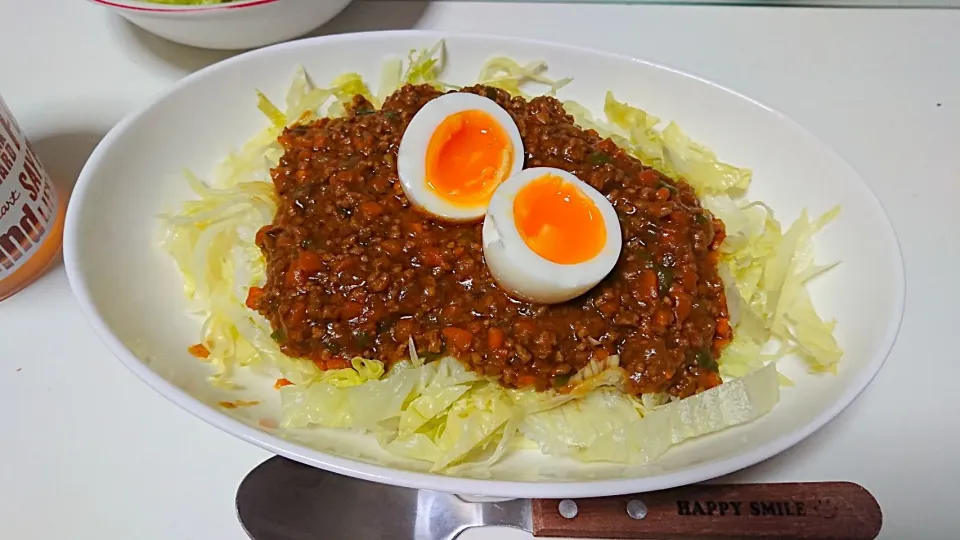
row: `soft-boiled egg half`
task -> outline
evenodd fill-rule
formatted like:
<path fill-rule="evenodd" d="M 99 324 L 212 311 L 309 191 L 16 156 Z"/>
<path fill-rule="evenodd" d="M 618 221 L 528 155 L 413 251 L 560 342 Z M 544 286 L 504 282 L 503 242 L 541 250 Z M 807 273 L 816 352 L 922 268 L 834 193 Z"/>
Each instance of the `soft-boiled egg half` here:
<path fill-rule="evenodd" d="M 525 169 L 504 182 L 493 195 L 483 224 L 482 235 L 484 256 L 489 270 L 498 284 L 513 296 L 531 302 L 549 304 L 562 302 L 581 295 L 599 283 L 614 267 L 620 255 L 622 244 L 620 223 L 614 208 L 600 192 L 566 171 L 547 167 Z"/>
<path fill-rule="evenodd" d="M 400 182 L 410 203 L 421 211 L 448 221 L 478 221 L 485 215 L 492 194 L 503 182 L 523 168 L 524 152 L 519 131 L 511 116 L 491 99 L 470 93 L 449 93 L 429 101 L 412 118 L 402 138 L 398 152 L 397 165 Z"/>

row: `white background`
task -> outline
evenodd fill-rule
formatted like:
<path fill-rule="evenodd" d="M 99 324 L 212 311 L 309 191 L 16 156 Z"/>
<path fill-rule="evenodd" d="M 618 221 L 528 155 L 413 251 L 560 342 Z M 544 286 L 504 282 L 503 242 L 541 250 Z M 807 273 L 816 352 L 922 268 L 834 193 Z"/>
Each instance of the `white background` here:
<path fill-rule="evenodd" d="M 888 363 L 862 397 L 824 429 L 786 453 L 734 476 L 737 481 L 848 480 L 863 484 L 879 498 L 885 517 L 883 539 L 957 538 L 960 502 L 958 350 L 960 190 L 960 11 L 500 4 L 397 2 L 356 3 L 322 31 L 329 32 L 419 27 L 521 35 L 582 44 L 640 57 L 698 74 L 778 108 L 822 138 L 855 166 L 885 204 L 900 237 L 907 265 L 908 299 L 902 331 Z M 7 539 L 187 540 L 244 540 L 232 508 L 235 488 L 246 472 L 269 455 L 205 424 L 165 401 L 126 371 L 91 332 L 72 298 L 60 263 L 37 283 L 0 305 L 0 402 L 6 412 L 0 455 L 0 537 Z M 62 191 L 68 190 L 90 151 L 114 123 L 179 78 L 229 55 L 174 45 L 144 33 L 91 4 L 77 0 L 0 0 L 0 90 Z M 467 539 L 529 539 L 520 532 L 469 533 Z"/>

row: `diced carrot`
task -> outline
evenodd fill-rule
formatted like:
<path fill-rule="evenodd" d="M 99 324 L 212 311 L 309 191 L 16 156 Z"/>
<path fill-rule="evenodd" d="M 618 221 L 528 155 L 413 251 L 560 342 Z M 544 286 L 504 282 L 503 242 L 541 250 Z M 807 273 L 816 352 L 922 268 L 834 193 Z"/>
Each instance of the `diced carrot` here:
<path fill-rule="evenodd" d="M 681 324 L 685 321 L 692 311 L 692 297 L 684 292 L 679 292 L 674 295 L 674 303 L 675 317 L 678 323 Z"/>
<path fill-rule="evenodd" d="M 620 298 L 616 295 L 612 295 L 609 297 L 602 296 L 594 300 L 595 306 L 604 316 L 611 317 L 615 316 L 620 309 Z"/>
<path fill-rule="evenodd" d="M 731 342 L 731 339 L 725 338 L 715 337 L 711 347 L 711 352 L 715 357 L 719 357 L 722 353 L 723 349 Z"/>
<path fill-rule="evenodd" d="M 596 361 L 601 362 L 611 355 L 606 349 L 601 348 L 593 351 L 592 356 Z"/>
<path fill-rule="evenodd" d="M 359 208 L 361 212 L 369 218 L 377 217 L 383 213 L 384 209 L 382 205 L 374 201 L 368 201 L 361 203 Z"/>
<path fill-rule="evenodd" d="M 449 323 L 456 322 L 457 315 L 459 314 L 461 308 L 460 304 L 452 303 L 442 307 L 440 315 L 444 321 Z"/>
<path fill-rule="evenodd" d="M 505 336 L 503 330 L 495 327 L 488 328 L 488 342 L 490 349 L 498 349 L 502 347 L 505 340 Z"/>
<path fill-rule="evenodd" d="M 537 377 L 530 375 L 521 375 L 516 379 L 516 383 L 518 387 L 522 387 L 531 386 L 535 385 L 537 381 Z"/>
<path fill-rule="evenodd" d="M 612 140 L 608 138 L 603 140 L 597 144 L 597 148 L 603 152 L 609 155 L 614 156 L 618 154 L 622 153 L 622 151 Z"/>
<path fill-rule="evenodd" d="M 448 344 L 459 350 L 469 350 L 473 336 L 469 331 L 453 326 L 442 329 L 441 333 Z"/>
<path fill-rule="evenodd" d="M 264 289 L 260 287 L 249 287 L 248 294 L 245 304 L 249 309 L 256 310 L 258 306 L 259 302 L 262 297 L 264 293 Z"/>
<path fill-rule="evenodd" d="M 293 289 L 297 287 L 301 279 L 301 273 L 294 263 L 289 266 L 286 273 L 284 277 L 284 283 L 285 287 L 289 289 Z"/>
<path fill-rule="evenodd" d="M 263 243 L 264 238 L 268 231 L 272 228 L 272 224 L 267 224 L 260 228 L 257 232 L 255 236 L 255 243 L 259 245 Z"/>
<path fill-rule="evenodd" d="M 664 329 L 668 326 L 674 317 L 669 308 L 658 308 L 654 313 L 654 320 L 655 326 L 659 328 Z"/>
<path fill-rule="evenodd" d="M 718 373 L 712 372 L 708 372 L 701 374 L 698 386 L 698 391 L 708 390 L 721 384 L 722 382 L 721 378 Z"/>
<path fill-rule="evenodd" d="M 641 285 L 640 290 L 645 300 L 651 302 L 658 298 L 658 279 L 656 274 L 653 270 L 645 269 L 640 274 Z"/>
<path fill-rule="evenodd" d="M 340 314 L 342 319 L 347 320 L 353 319 L 360 316 L 363 312 L 364 306 L 361 302 L 349 301 L 344 303 Z"/>
<path fill-rule="evenodd" d="M 315 253 L 308 251 L 301 251 L 297 258 L 290 264 L 285 277 L 285 285 L 289 288 L 295 288 L 304 285 L 309 277 L 315 274 L 323 268 L 323 263 L 319 256 Z"/>
<path fill-rule="evenodd" d="M 645 184 L 652 184 L 660 182 L 660 175 L 655 170 L 651 169 L 646 169 L 641 172 L 639 176 L 640 181 Z"/>
<path fill-rule="evenodd" d="M 302 302 L 295 303 L 286 319 L 286 323 L 285 326 L 289 328 L 295 328 L 300 326 L 306 318 L 306 303 Z"/>
<path fill-rule="evenodd" d="M 731 333 L 731 328 L 728 319 L 724 318 L 717 319 L 716 330 L 716 334 L 721 337 L 725 338 L 730 337 Z"/>
<path fill-rule="evenodd" d="M 727 346 L 732 339 L 732 331 L 728 318 L 719 318 L 716 323 L 715 334 L 712 346 L 713 355 L 719 355 L 723 348 Z"/>
<path fill-rule="evenodd" d="M 351 367 L 351 362 L 341 357 L 335 357 L 330 359 L 326 363 L 326 370 L 332 370 L 343 369 Z"/>
<path fill-rule="evenodd" d="M 537 330 L 536 326 L 533 322 L 528 319 L 518 319 L 514 324 L 514 328 L 517 333 L 522 334 L 531 334 Z"/>
<path fill-rule="evenodd" d="M 437 267 L 443 265 L 443 258 L 441 252 L 436 247 L 427 247 L 421 249 L 421 254 L 424 264 L 428 266 Z"/>
<path fill-rule="evenodd" d="M 414 331 L 415 324 L 412 319 L 401 319 L 394 324 L 393 332 L 394 340 L 400 343 L 407 343 L 410 336 Z"/>
<path fill-rule="evenodd" d="M 300 270 L 312 275 L 320 271 L 323 267 L 322 261 L 316 253 L 309 251 L 301 251 L 297 259 L 297 265 Z"/>
<path fill-rule="evenodd" d="M 337 261 L 333 264 L 332 269 L 335 273 L 340 273 L 345 271 L 356 265 L 358 261 L 356 257 L 352 255 L 348 255 L 343 257 Z"/>
<path fill-rule="evenodd" d="M 675 271 L 674 277 L 674 281 L 680 283 L 684 291 L 689 294 L 696 294 L 697 289 L 698 277 L 696 273 L 692 270 L 687 268 L 683 268 L 679 272 Z"/>
<path fill-rule="evenodd" d="M 209 358 L 210 352 L 205 345 L 201 344 L 196 344 L 188 347 L 188 352 L 195 357 L 204 359 Z"/>
<path fill-rule="evenodd" d="M 392 257 L 395 257 L 402 253 L 403 245 L 400 241 L 391 239 L 387 239 L 380 242 L 380 248 L 383 252 Z"/>
<path fill-rule="evenodd" d="M 285 386 L 293 385 L 294 383 L 285 378 L 280 378 L 276 380 L 274 387 L 275 389 L 279 389 Z"/>

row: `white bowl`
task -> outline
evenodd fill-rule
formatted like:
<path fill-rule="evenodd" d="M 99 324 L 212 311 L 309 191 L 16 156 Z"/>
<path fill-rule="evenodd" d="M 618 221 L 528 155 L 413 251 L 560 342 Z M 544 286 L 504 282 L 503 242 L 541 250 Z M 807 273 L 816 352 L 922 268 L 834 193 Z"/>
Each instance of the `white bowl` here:
<path fill-rule="evenodd" d="M 140 0 L 89 0 L 99 5 L 104 6 L 147 31 L 172 41 L 201 48 L 230 50 L 254 48 L 276 43 L 301 36 L 323 25 L 343 10 L 350 0 L 242 0 L 222 4 L 200 5 L 175 5 L 152 3 Z"/>
<path fill-rule="evenodd" d="M 191 75 L 115 127 L 93 153 L 80 176 L 68 210 L 64 245 L 66 270 L 78 303 L 98 334 L 131 371 L 176 404 L 217 427 L 278 454 L 334 472 L 398 485 L 488 496 L 561 497 L 599 496 L 661 489 L 720 476 L 769 458 L 817 430 L 853 401 L 880 369 L 895 339 L 901 319 L 905 288 L 902 260 L 896 236 L 878 200 L 850 166 L 814 136 L 778 112 L 720 86 L 668 68 L 617 55 L 531 40 L 415 31 L 339 35 L 292 42 L 241 55 Z M 515 452 L 491 469 L 489 480 L 457 478 L 404 469 L 388 460 L 372 438 L 341 431 L 318 429 L 310 440 L 286 440 L 257 424 L 261 418 L 278 418 L 279 400 L 269 381 L 249 381 L 240 396 L 211 387 L 205 380 L 211 369 L 186 353 L 186 346 L 198 341 L 200 321 L 186 313 L 181 279 L 171 260 L 156 246 L 157 213 L 191 196 L 179 173 L 185 166 L 199 172 L 209 171 L 216 161 L 266 125 L 252 93 L 258 88 L 281 101 L 296 66 L 302 63 L 319 85 L 346 71 L 358 71 L 376 87 L 383 59 L 435 43 L 446 38 L 449 64 L 444 79 L 454 83 L 473 82 L 480 66 L 493 55 L 505 54 L 522 61 L 546 59 L 552 74 L 575 78 L 560 97 L 576 99 L 597 113 L 607 89 L 667 120 L 676 120 L 690 135 L 711 147 L 725 160 L 755 170 L 751 196 L 771 204 L 784 224 L 794 219 L 804 207 L 817 215 L 840 203 L 844 212 L 816 241 L 818 260 L 843 262 L 816 282 L 810 291 L 821 314 L 838 319 L 837 337 L 846 353 L 837 375 L 812 375 L 788 358 L 780 365 L 797 385 L 783 390 L 781 401 L 770 414 L 752 423 L 679 445 L 648 466 L 585 465 L 528 451 Z M 258 407 L 224 410 L 215 404 L 224 399 L 260 400 Z"/>

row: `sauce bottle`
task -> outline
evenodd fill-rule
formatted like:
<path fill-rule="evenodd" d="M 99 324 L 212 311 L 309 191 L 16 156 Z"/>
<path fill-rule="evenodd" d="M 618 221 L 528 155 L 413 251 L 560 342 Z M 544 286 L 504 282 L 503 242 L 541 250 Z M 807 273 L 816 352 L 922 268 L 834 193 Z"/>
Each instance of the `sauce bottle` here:
<path fill-rule="evenodd" d="M 20 290 L 42 275 L 58 253 L 61 246 L 66 204 L 66 200 L 58 196 L 50 179 L 41 165 L 33 149 L 0 96 L 0 300 L 7 298 Z"/>

